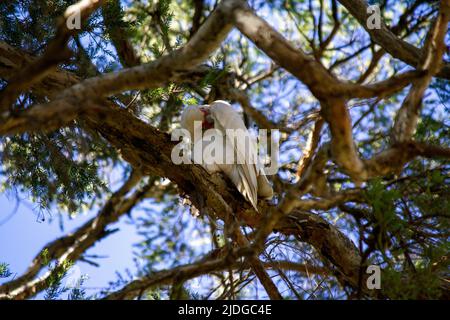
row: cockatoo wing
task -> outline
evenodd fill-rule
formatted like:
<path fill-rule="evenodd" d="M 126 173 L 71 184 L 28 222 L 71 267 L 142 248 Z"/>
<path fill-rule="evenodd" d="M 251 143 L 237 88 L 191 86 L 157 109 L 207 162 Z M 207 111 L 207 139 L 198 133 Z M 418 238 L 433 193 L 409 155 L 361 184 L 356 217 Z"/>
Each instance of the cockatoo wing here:
<path fill-rule="evenodd" d="M 216 101 L 209 106 L 211 117 L 213 118 L 215 128 L 221 131 L 226 138 L 225 148 L 225 152 L 230 152 L 235 155 L 235 163 L 231 164 L 219 164 L 222 170 L 232 181 L 241 193 L 251 204 L 257 211 L 258 182 L 257 160 L 257 154 L 256 145 L 253 140 L 247 139 L 247 143 L 244 139 L 238 137 L 233 144 L 232 138 L 226 134 L 226 129 L 240 130 L 249 137 L 251 137 L 243 121 L 237 112 L 235 112 L 231 105 L 224 101 Z M 234 151 L 228 149 L 234 145 Z"/>

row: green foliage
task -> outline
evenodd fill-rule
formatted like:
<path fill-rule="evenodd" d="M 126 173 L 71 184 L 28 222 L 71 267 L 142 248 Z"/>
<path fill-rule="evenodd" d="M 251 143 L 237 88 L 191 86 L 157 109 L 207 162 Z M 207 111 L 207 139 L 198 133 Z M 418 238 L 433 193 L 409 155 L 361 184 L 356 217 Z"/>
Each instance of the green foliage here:
<path fill-rule="evenodd" d="M 154 216 L 154 210 L 149 210 L 147 215 L 138 220 L 138 233 L 145 239 L 140 243 L 135 246 L 140 249 L 140 257 L 146 264 L 146 272 L 150 272 L 159 268 L 167 264 L 167 261 L 174 261 L 173 265 L 180 264 L 185 259 L 191 256 L 195 249 L 189 245 L 187 241 L 192 234 L 192 231 L 186 234 L 183 230 L 188 230 L 188 225 L 192 222 L 187 219 L 182 217 L 176 200 L 165 199 L 166 203 L 170 202 L 172 204 L 164 208 L 159 216 Z M 178 223 L 173 226 L 173 219 L 178 219 Z M 163 231 L 171 229 L 170 234 Z"/>
<path fill-rule="evenodd" d="M 60 208 L 72 214 L 81 209 L 91 206 L 95 196 L 99 197 L 107 189 L 105 184 L 98 175 L 99 167 L 98 162 L 93 162 L 90 157 L 80 154 L 81 149 L 71 147 L 67 148 L 66 139 L 63 135 L 53 135 L 56 141 L 47 136 L 33 135 L 12 136 L 4 140 L 2 157 L 4 172 L 6 179 L 3 183 L 3 189 L 14 189 L 22 193 L 29 192 L 34 202 L 38 202 L 40 210 L 45 210 L 56 204 Z"/>
<path fill-rule="evenodd" d="M 388 189 L 384 183 L 380 180 L 376 179 L 369 183 L 366 193 L 366 198 L 368 202 L 372 207 L 372 211 L 374 220 L 374 227 L 377 246 L 381 249 L 386 246 L 386 232 L 394 233 L 398 233 L 404 230 L 404 222 L 400 219 L 398 217 L 396 213 L 396 202 L 401 196 L 398 190 L 392 188 Z"/>
<path fill-rule="evenodd" d="M 41 253 L 40 256 L 41 261 L 41 265 L 46 266 L 48 266 L 50 263 L 49 251 L 48 248 L 44 248 Z"/>
<path fill-rule="evenodd" d="M 127 33 L 129 25 L 123 18 L 124 13 L 119 0 L 108 0 L 102 8 L 102 12 L 104 17 L 104 21 L 106 26 L 106 30 L 109 36 L 113 35 L 116 36 L 120 36 L 120 40 L 128 39 L 129 33 Z"/>
<path fill-rule="evenodd" d="M 383 270 L 382 277 L 382 283 L 383 291 L 390 299 L 399 300 L 435 299 L 439 299 L 441 294 L 440 286 L 441 284 L 439 276 L 428 266 L 424 267 L 416 268 L 414 272 L 400 272 L 397 270 L 389 268 Z"/>
<path fill-rule="evenodd" d="M 146 298 L 149 300 L 162 300 L 161 293 L 161 291 L 159 290 L 148 290 L 150 291 L 146 292 Z"/>
<path fill-rule="evenodd" d="M 373 216 L 373 227 L 371 236 L 376 237 L 376 246 L 383 255 L 374 254 L 386 265 L 383 269 L 382 281 L 383 293 L 391 299 L 436 299 L 442 296 L 442 279 L 448 278 L 449 263 L 445 258 L 450 250 L 448 239 L 445 234 L 449 228 L 450 209 L 448 196 L 449 192 L 448 174 L 438 168 L 427 171 L 424 175 L 415 176 L 411 175 L 404 181 L 400 177 L 399 184 L 387 183 L 379 179 L 370 182 L 367 190 L 366 199 L 371 205 Z M 410 169 L 427 166 L 427 162 L 415 161 L 410 164 Z"/>
<path fill-rule="evenodd" d="M 384 183 L 380 179 L 375 179 L 370 182 L 367 187 L 366 195 L 367 200 L 372 204 L 374 216 L 381 219 L 384 217 L 387 219 L 392 220 L 395 213 L 395 200 L 400 197 L 398 190 L 394 189 L 388 189 Z"/>
<path fill-rule="evenodd" d="M 173 16 L 174 16 L 170 9 L 171 1 L 172 0 L 159 0 L 156 6 L 156 10 L 155 14 L 159 17 L 160 21 L 160 25 L 163 35 L 163 36 L 168 37 L 171 24 L 173 20 Z"/>
<path fill-rule="evenodd" d="M 174 15 L 171 9 L 171 0 L 160 0 L 158 1 L 150 1 L 147 3 L 135 2 L 128 12 L 127 19 L 130 22 L 129 33 L 134 42 L 139 43 L 140 45 L 144 44 L 145 50 L 142 58 L 152 59 L 157 58 L 171 50 L 174 49 L 172 42 L 176 45 L 180 45 L 180 38 L 174 39 L 171 33 L 171 26 L 173 21 Z M 148 35 L 150 29 L 159 36 L 157 37 L 151 37 Z"/>
<path fill-rule="evenodd" d="M 83 284 L 87 278 L 88 277 L 82 276 L 74 287 L 70 289 L 70 291 L 68 295 L 68 300 L 88 300 L 89 298 L 87 297 L 85 289 L 82 288 Z"/>
<path fill-rule="evenodd" d="M 62 286 L 62 280 L 66 275 L 69 269 L 73 266 L 73 262 L 69 261 L 70 260 L 66 260 L 59 264 L 55 263 L 53 266 L 49 264 L 49 271 L 51 272 L 50 276 L 46 280 L 46 288 L 44 298 L 47 300 L 54 300 L 70 289 Z"/>
<path fill-rule="evenodd" d="M 11 276 L 12 274 L 12 273 L 9 268 L 9 264 L 2 262 L 0 262 L 0 278 L 7 278 Z"/>
<path fill-rule="evenodd" d="M 25 0 L 23 1 L 4 1 L 0 2 L 0 39 L 5 40 L 10 44 L 20 46 L 25 42 L 28 50 L 42 49 L 41 45 L 43 41 L 47 41 L 53 34 L 56 20 L 68 6 L 75 2 L 71 0 L 41 1 Z"/>
<path fill-rule="evenodd" d="M 69 260 L 65 260 L 61 263 L 56 262 L 52 264 L 52 260 L 49 254 L 48 247 L 42 250 L 40 255 L 41 265 L 48 268 L 49 276 L 46 280 L 46 285 L 44 299 L 49 300 L 65 299 L 62 294 L 68 293 L 66 298 L 69 300 L 86 300 L 90 298 L 86 296 L 86 291 L 82 287 L 87 277 L 83 275 L 73 284 L 73 287 L 66 287 L 62 285 L 62 281 L 66 276 L 69 270 L 73 267 L 74 263 Z"/>
<path fill-rule="evenodd" d="M 200 82 L 200 87 L 205 88 L 212 86 L 218 82 L 229 70 L 225 69 L 221 69 L 217 68 L 217 65 L 214 65 L 214 67 L 210 69 L 204 77 Z"/>

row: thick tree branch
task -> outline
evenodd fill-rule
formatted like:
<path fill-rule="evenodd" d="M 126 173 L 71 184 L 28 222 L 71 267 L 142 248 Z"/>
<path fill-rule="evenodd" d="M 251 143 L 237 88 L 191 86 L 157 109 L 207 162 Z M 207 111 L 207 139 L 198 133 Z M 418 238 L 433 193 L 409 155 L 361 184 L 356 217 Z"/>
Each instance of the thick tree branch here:
<path fill-rule="evenodd" d="M 284 214 L 278 214 L 277 219 L 265 218 L 264 213 L 270 211 L 281 212 L 261 202 L 259 211 L 263 214 L 258 214 L 246 203 L 220 177 L 215 175 L 211 176 L 201 167 L 194 165 L 182 165 L 174 166 L 170 157 L 174 143 L 170 141 L 169 136 L 153 128 L 133 117 L 125 110 L 117 109 L 115 113 L 110 111 L 106 117 L 88 115 L 92 125 L 98 128 L 104 137 L 121 152 L 123 158 L 135 167 L 139 168 L 146 174 L 164 176 L 176 183 L 182 195 L 189 198 L 192 203 L 201 211 L 206 209 L 210 213 L 214 212 L 216 216 L 224 221 L 228 221 L 228 216 L 232 214 L 240 221 L 249 226 L 259 228 L 263 225 L 267 230 L 263 232 L 262 238 L 274 228 L 280 232 L 288 234 L 295 234 L 299 231 L 296 225 L 304 223 L 293 220 L 287 215 L 289 211 L 283 210 Z M 348 243 L 340 245 L 342 238 L 336 238 L 336 234 L 341 234 L 331 225 L 322 220 L 318 221 L 309 219 L 307 230 L 319 227 L 323 231 L 328 229 L 331 233 L 327 239 L 336 243 L 334 244 L 314 241 L 305 236 L 306 242 L 320 246 L 315 248 L 320 252 L 324 251 L 335 262 L 339 262 L 337 268 L 343 275 L 343 279 L 351 278 L 359 272 L 353 269 L 354 274 L 346 275 L 340 264 L 341 259 L 347 260 L 352 258 L 346 258 L 348 253 L 344 251 L 334 251 L 330 248 L 341 248 L 348 247 Z M 322 244 L 328 248 L 321 248 Z"/>
<path fill-rule="evenodd" d="M 24 68 L 28 65 L 32 65 L 37 58 L 32 56 L 21 50 L 13 47 L 4 42 L 0 41 L 0 78 L 10 81 L 12 75 L 16 74 L 19 70 Z M 55 93 L 59 92 L 81 81 L 81 79 L 73 73 L 61 69 L 57 69 L 47 75 L 42 81 L 38 82 L 31 86 L 31 91 L 37 95 L 51 97 L 55 95 Z"/>
<path fill-rule="evenodd" d="M 204 1 L 202 0 L 193 0 L 194 8 L 194 13 L 192 21 L 192 26 L 190 31 L 190 35 L 191 37 L 196 33 L 199 28 L 201 24 L 201 20 L 203 15 L 204 5 Z"/>
<path fill-rule="evenodd" d="M 140 64 L 140 60 L 128 38 L 128 34 L 123 22 L 123 13 L 121 8 L 121 4 L 119 0 L 109 0 L 102 8 L 102 15 L 109 36 L 118 54 L 122 66 L 127 67 L 132 67 Z"/>
<path fill-rule="evenodd" d="M 140 201 L 148 197 L 150 191 L 153 184 L 150 184 L 136 191 L 131 196 L 126 197 L 127 193 L 132 190 L 141 179 L 141 174 L 138 172 L 133 172 L 121 188 L 113 194 L 100 211 L 96 217 L 91 219 L 73 233 L 67 236 L 62 237 L 47 244 L 43 249 L 34 259 L 24 274 L 17 278 L 0 286 L 0 299 L 25 299 L 33 296 L 40 291 L 45 288 L 47 279 L 53 274 L 53 270 L 48 271 L 38 278 L 35 278 L 42 269 L 46 267 L 43 261 L 44 258 L 42 252 L 46 251 L 46 255 L 50 261 L 55 260 L 58 266 L 65 261 L 75 261 L 81 257 L 83 253 L 97 242 L 110 234 L 107 229 L 109 225 L 115 222 L 122 216 L 127 213 Z"/>
<path fill-rule="evenodd" d="M 248 7 L 243 4 L 235 10 L 235 15 L 234 15 L 236 27 L 258 47 L 268 55 L 272 60 L 295 76 L 304 83 L 318 100 L 323 101 L 331 98 L 338 97 L 342 99 L 355 98 L 366 98 L 378 96 L 387 96 L 402 89 L 414 79 L 420 76 L 420 73 L 414 72 L 408 72 L 404 74 L 395 76 L 389 79 L 376 84 L 366 85 L 355 84 L 341 81 L 335 77 L 315 59 L 305 53 L 300 49 L 296 48 L 266 22 L 260 18 Z"/>
<path fill-rule="evenodd" d="M 168 270 L 162 270 L 133 281 L 117 291 L 107 294 L 104 299 L 110 300 L 127 299 L 134 299 L 141 293 L 146 290 L 166 285 L 171 285 L 178 278 L 182 277 L 185 281 L 200 276 L 220 271 L 227 271 L 231 269 L 245 270 L 251 267 L 244 262 L 236 261 L 234 257 L 225 257 L 217 259 L 202 259 L 196 263 L 181 266 Z M 306 265 L 297 263 L 290 261 L 272 261 L 263 263 L 264 268 L 277 270 L 278 269 L 295 271 L 306 274 L 315 274 L 325 276 L 329 274 L 326 268 Z"/>
<path fill-rule="evenodd" d="M 109 294 L 103 299 L 110 300 L 117 300 L 132 299 L 139 295 L 139 293 L 154 287 L 173 284 L 176 279 L 182 279 L 187 280 L 206 274 L 216 271 L 227 269 L 240 257 L 248 253 L 248 250 L 244 249 L 233 250 L 226 252 L 222 258 L 215 258 L 213 252 L 205 256 L 205 257 L 194 263 L 180 266 L 172 269 L 159 271 L 131 282 L 118 291 Z"/>
<path fill-rule="evenodd" d="M 396 116 L 394 126 L 391 135 L 392 143 L 397 143 L 409 140 L 411 139 L 416 129 L 422 102 L 423 95 L 433 77 L 440 69 L 443 55 L 446 49 L 445 41 L 445 37 L 447 33 L 450 16 L 450 2 L 442 1 L 438 16 L 433 27 L 428 34 L 427 41 L 423 50 L 424 53 L 423 60 L 419 66 L 419 69 L 424 70 L 424 76 L 414 81 L 413 85 L 403 103 Z"/>
<path fill-rule="evenodd" d="M 111 106 L 102 112 L 98 112 L 87 115 L 85 120 L 98 130 L 114 147 L 121 151 L 122 157 L 134 167 L 139 169 L 145 174 L 155 175 L 169 178 L 173 182 L 177 184 L 181 194 L 189 198 L 194 205 L 201 210 L 205 209 L 216 214 L 220 218 L 225 220 L 232 213 L 245 224 L 258 229 L 263 223 L 262 215 L 258 214 L 236 194 L 236 191 L 229 187 L 223 179 L 215 175 L 211 176 L 201 167 L 194 165 L 184 165 L 174 166 L 171 160 L 171 152 L 174 145 L 169 136 L 155 129 L 133 116 L 125 110 Z M 329 261 L 335 265 L 337 271 L 332 271 L 339 276 L 344 284 L 353 284 L 357 283 L 358 270 L 355 269 L 356 262 L 346 266 L 347 261 L 353 261 L 355 253 L 349 253 L 349 243 L 339 231 L 323 220 L 318 220 L 312 216 L 306 219 L 298 219 L 297 215 L 293 217 L 284 215 L 278 215 L 278 222 L 268 227 L 269 232 L 274 228 L 280 232 L 287 234 L 300 234 L 302 240 L 313 245 Z M 260 212 L 264 213 L 271 209 L 267 205 L 261 204 Z M 326 240 L 316 238 L 319 233 Z M 282 211 L 288 213 L 288 209 Z M 321 230 L 317 234 L 315 230 Z"/>
<path fill-rule="evenodd" d="M 72 28 L 70 25 L 74 16 L 79 15 L 80 21 L 84 21 L 90 14 L 102 4 L 103 0 L 83 0 L 67 8 L 63 16 L 60 20 L 57 27 L 57 32 L 55 36 L 50 42 L 42 56 L 28 64 L 19 72 L 10 78 L 7 86 L 0 94 L 0 112 L 4 112 L 8 110 L 19 94 L 44 78 L 53 71 L 56 66 L 61 62 L 67 59 L 71 56 L 71 52 L 67 46 L 68 41 L 72 35 L 82 30 L 76 27 Z"/>
<path fill-rule="evenodd" d="M 193 68 L 207 58 L 221 43 L 232 27 L 229 15 L 240 1 L 234 0 L 229 0 L 221 3 L 184 47 L 169 54 L 151 63 L 134 67 L 117 72 L 99 76 L 85 80 L 80 83 L 65 90 L 56 97 L 56 99 L 44 106 L 36 106 L 39 108 L 44 108 L 54 110 L 68 108 L 67 101 L 75 99 L 79 101 L 85 101 L 91 99 L 96 99 L 132 89 L 148 89 L 148 88 L 165 86 L 171 81 L 178 79 L 179 75 L 189 69 Z M 0 122 L 0 126 L 5 127 L 1 131 L 3 135 L 13 128 L 17 127 L 16 122 L 7 120 L 5 124 Z M 9 116 L 4 114 L 3 118 Z"/>
<path fill-rule="evenodd" d="M 262 263 L 259 259 L 256 254 L 246 256 L 246 260 L 251 267 L 254 273 L 257 277 L 266 291 L 271 300 L 281 300 L 282 296 L 278 290 L 277 286 L 274 283 L 265 269 Z M 240 228 L 235 228 L 234 235 L 235 240 L 237 244 L 241 247 L 249 247 L 250 245 L 249 241 L 245 237 L 239 229 Z"/>
<path fill-rule="evenodd" d="M 379 45 L 390 54 L 394 57 L 397 58 L 414 67 L 419 67 L 421 63 L 423 54 L 420 49 L 399 38 L 388 28 L 384 22 L 381 23 L 381 29 L 375 28 L 369 29 L 367 25 L 367 20 L 369 16 L 367 9 L 368 7 L 366 1 L 362 0 L 338 0 L 358 21 L 370 35 L 373 41 Z M 447 62 L 437 75 L 450 80 L 450 66 Z M 449 6 L 448 0 L 443 0 L 440 4 Z"/>
<path fill-rule="evenodd" d="M 304 173 L 306 169 L 310 164 L 313 158 L 315 152 L 319 143 L 321 132 L 324 122 L 324 121 L 320 116 L 315 122 L 310 133 L 308 137 L 307 144 L 303 152 L 304 154 L 300 160 L 298 165 L 297 172 L 297 177 L 302 178 Z"/>

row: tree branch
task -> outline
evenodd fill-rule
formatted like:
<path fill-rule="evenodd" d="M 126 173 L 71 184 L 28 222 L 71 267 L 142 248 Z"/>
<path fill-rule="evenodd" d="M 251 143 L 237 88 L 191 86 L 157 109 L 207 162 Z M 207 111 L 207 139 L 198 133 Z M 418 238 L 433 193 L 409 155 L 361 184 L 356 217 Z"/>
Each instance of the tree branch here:
<path fill-rule="evenodd" d="M 46 77 L 61 62 L 67 59 L 71 56 L 71 52 L 67 46 L 70 37 L 80 31 L 81 29 L 69 27 L 69 18 L 73 18 L 74 15 L 79 15 L 82 22 L 96 9 L 102 4 L 103 0 L 82 0 L 77 3 L 67 8 L 63 16 L 60 20 L 57 27 L 57 32 L 55 36 L 50 42 L 42 56 L 28 64 L 24 68 L 9 79 L 9 84 L 0 94 L 0 113 L 8 111 L 12 103 L 16 100 L 20 93 Z"/>
<path fill-rule="evenodd" d="M 416 129 L 422 102 L 422 98 L 425 91 L 428 87 L 433 77 L 440 69 L 443 55 L 446 49 L 445 41 L 445 37 L 447 33 L 450 16 L 450 2 L 442 1 L 438 16 L 433 27 L 430 30 L 427 37 L 427 41 L 422 51 L 424 52 L 423 61 L 419 66 L 419 69 L 424 70 L 424 76 L 415 81 L 403 103 L 396 115 L 394 126 L 391 135 L 392 143 L 397 143 L 409 140 L 411 139 Z"/>
<path fill-rule="evenodd" d="M 45 288 L 47 279 L 53 274 L 53 270 L 49 270 L 40 277 L 36 278 L 40 271 L 46 267 L 43 261 L 44 258 L 42 253 L 46 250 L 46 256 L 51 260 L 58 261 L 57 265 L 61 264 L 65 261 L 75 261 L 81 257 L 85 251 L 91 247 L 98 241 L 104 238 L 110 234 L 107 229 L 109 225 L 115 222 L 122 216 L 127 213 L 140 201 L 147 197 L 154 183 L 152 183 L 136 191 L 130 197 L 125 196 L 131 189 L 135 187 L 142 177 L 139 172 L 133 171 L 129 178 L 119 190 L 115 192 L 105 204 L 96 217 L 87 222 L 73 233 L 48 243 L 34 259 L 24 274 L 19 277 L 0 286 L 0 299 L 26 299 L 34 295 Z"/>
<path fill-rule="evenodd" d="M 375 28 L 369 29 L 367 25 L 367 20 L 369 15 L 367 11 L 368 6 L 364 0 L 338 0 L 357 20 L 371 36 L 372 40 L 394 57 L 414 67 L 418 67 L 421 63 L 422 59 L 422 55 L 421 50 L 399 38 L 388 28 L 384 22 L 381 23 L 381 29 Z M 450 79 L 450 66 L 447 62 L 436 76 L 438 76 L 443 78 Z M 448 0 L 443 0 L 440 4 L 448 6 Z"/>
<path fill-rule="evenodd" d="M 119 0 L 109 0 L 102 8 L 102 16 L 109 36 L 118 54 L 122 66 L 127 67 L 132 67 L 140 64 L 140 60 L 135 51 L 130 41 L 128 40 L 127 31 L 124 25 L 123 14 Z"/>

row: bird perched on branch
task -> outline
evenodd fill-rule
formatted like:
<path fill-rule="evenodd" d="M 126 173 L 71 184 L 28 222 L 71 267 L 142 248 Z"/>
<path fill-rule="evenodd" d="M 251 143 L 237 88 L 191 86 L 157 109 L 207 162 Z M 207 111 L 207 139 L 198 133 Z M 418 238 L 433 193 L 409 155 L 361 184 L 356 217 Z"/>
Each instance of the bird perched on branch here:
<path fill-rule="evenodd" d="M 257 210 L 257 198 L 271 199 L 273 195 L 273 190 L 263 171 L 258 158 L 256 144 L 252 139 L 243 121 L 237 112 L 226 101 L 218 100 L 209 105 L 205 105 L 189 106 L 185 108 L 181 116 L 181 125 L 184 129 L 188 130 L 191 136 L 191 140 L 194 145 L 199 144 L 202 151 L 209 147 L 212 141 L 208 138 L 208 131 L 211 134 L 215 132 L 221 134 L 223 138 L 220 143 L 216 144 L 224 158 L 206 163 L 202 163 L 203 167 L 211 174 L 217 172 L 223 172 L 231 180 L 238 190 L 252 205 Z M 227 154 L 233 155 L 233 161 L 219 161 L 225 158 Z M 202 134 L 199 136 L 195 126 L 196 121 Z"/>

